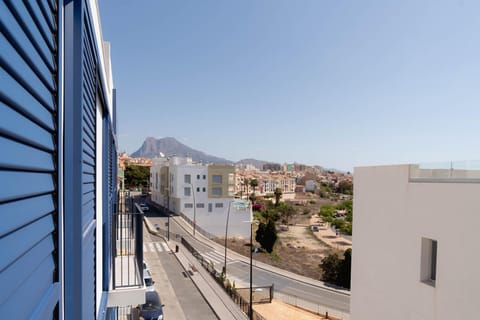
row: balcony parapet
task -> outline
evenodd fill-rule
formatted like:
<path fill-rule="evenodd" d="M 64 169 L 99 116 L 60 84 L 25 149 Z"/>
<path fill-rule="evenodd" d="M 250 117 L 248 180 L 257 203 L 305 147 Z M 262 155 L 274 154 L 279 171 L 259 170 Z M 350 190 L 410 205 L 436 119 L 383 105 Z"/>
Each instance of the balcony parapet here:
<path fill-rule="evenodd" d="M 480 161 L 458 161 L 456 162 L 429 163 L 413 164 L 409 166 L 409 182 L 444 183 L 480 183 Z"/>

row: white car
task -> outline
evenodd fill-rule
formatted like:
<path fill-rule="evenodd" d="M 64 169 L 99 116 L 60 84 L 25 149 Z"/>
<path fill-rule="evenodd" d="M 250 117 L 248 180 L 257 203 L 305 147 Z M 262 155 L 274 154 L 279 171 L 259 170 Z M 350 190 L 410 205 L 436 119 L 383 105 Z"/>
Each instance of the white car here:
<path fill-rule="evenodd" d="M 155 291 L 154 283 L 155 283 L 152 278 L 149 270 L 148 269 L 144 269 L 143 272 L 144 281 L 146 292 L 150 292 Z"/>
<path fill-rule="evenodd" d="M 141 203 L 140 206 L 141 210 L 144 211 L 149 211 L 149 208 L 147 204 L 143 203 Z"/>

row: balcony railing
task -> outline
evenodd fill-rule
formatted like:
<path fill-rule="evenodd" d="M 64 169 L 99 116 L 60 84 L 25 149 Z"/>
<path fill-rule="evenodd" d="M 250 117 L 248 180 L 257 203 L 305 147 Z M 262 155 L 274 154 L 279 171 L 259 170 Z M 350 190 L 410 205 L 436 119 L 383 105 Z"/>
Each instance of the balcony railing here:
<path fill-rule="evenodd" d="M 120 195 L 118 208 L 119 212 L 114 214 L 112 220 L 112 289 L 109 293 L 108 306 L 111 307 L 133 306 L 145 303 L 145 289 L 143 281 L 143 214 L 136 205 L 130 205 L 131 199 L 126 199 Z M 127 207 L 132 210 L 127 212 Z"/>
<path fill-rule="evenodd" d="M 143 286 L 143 280 L 142 276 L 143 266 L 143 213 L 118 213 L 113 216 L 113 249 L 113 255 L 115 263 L 113 265 L 113 289 Z"/>
<path fill-rule="evenodd" d="M 434 182 L 457 183 L 480 183 L 480 161 L 459 161 L 457 162 L 427 163 L 412 165 L 410 165 L 409 172 L 409 180 L 412 182 Z"/>

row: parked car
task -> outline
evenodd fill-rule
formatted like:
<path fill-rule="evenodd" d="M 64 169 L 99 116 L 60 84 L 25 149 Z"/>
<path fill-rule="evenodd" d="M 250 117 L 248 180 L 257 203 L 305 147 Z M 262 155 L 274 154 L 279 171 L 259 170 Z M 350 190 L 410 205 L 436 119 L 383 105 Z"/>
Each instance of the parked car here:
<path fill-rule="evenodd" d="M 163 304 L 161 304 L 159 296 L 156 291 L 146 292 L 146 303 L 137 307 L 140 312 L 141 317 L 146 320 L 163 320 Z"/>
<path fill-rule="evenodd" d="M 150 271 L 148 269 L 144 269 L 143 272 L 144 283 L 146 288 L 146 292 L 156 291 L 155 290 L 154 283 L 155 283 L 152 278 Z"/>
<path fill-rule="evenodd" d="M 149 211 L 149 208 L 147 204 L 143 203 L 141 203 L 140 206 L 141 210 L 144 211 Z"/>

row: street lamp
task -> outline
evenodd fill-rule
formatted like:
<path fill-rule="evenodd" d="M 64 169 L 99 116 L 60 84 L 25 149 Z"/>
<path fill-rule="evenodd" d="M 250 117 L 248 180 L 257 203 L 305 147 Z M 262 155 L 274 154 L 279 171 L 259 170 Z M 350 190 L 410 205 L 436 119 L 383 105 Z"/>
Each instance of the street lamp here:
<path fill-rule="evenodd" d="M 225 241 L 224 248 L 225 246 L 224 259 L 224 265 L 222 273 L 226 276 L 227 260 L 227 247 L 228 229 L 229 217 L 231 206 L 233 203 L 235 208 L 241 208 L 245 210 L 249 208 L 249 204 L 247 204 L 243 201 L 242 200 L 238 201 L 232 200 L 229 203 L 227 214 L 226 224 L 225 233 Z"/>
<path fill-rule="evenodd" d="M 254 223 L 256 223 L 253 219 L 252 213 L 250 211 L 251 215 L 250 228 L 250 294 L 249 315 L 249 320 L 253 320 L 253 292 L 252 288 L 253 270 L 253 227 Z M 251 208 L 250 206 L 250 210 L 252 210 Z"/>
<path fill-rule="evenodd" d="M 195 195 L 194 188 L 191 182 L 186 184 L 191 186 L 191 187 L 193 199 L 193 211 L 194 215 L 193 220 L 193 235 L 195 238 L 196 226 L 196 212 Z"/>
<path fill-rule="evenodd" d="M 253 300 L 252 285 L 253 271 L 252 265 L 253 259 L 253 221 L 251 221 L 250 226 L 250 286 L 249 315 L 249 319 L 252 320 L 253 320 Z"/>

